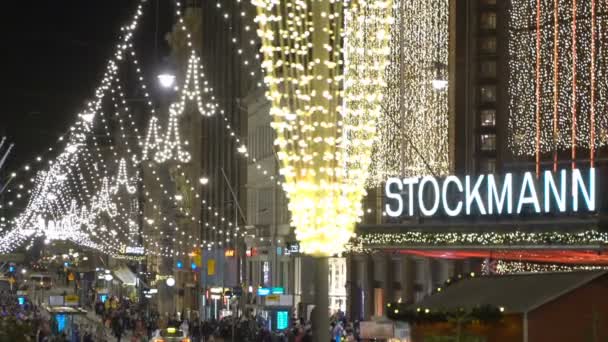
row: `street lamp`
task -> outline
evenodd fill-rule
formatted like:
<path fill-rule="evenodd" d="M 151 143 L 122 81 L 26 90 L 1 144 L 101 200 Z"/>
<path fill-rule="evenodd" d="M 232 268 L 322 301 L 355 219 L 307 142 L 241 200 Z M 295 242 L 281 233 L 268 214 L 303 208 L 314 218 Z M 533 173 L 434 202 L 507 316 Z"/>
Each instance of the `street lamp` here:
<path fill-rule="evenodd" d="M 436 79 L 432 80 L 432 85 L 435 90 L 442 90 L 446 88 L 448 84 L 448 81 L 446 80 L 439 79 Z"/>
<path fill-rule="evenodd" d="M 202 185 L 207 185 L 209 181 L 210 180 L 206 177 L 203 177 L 199 178 L 199 183 Z"/>
<path fill-rule="evenodd" d="M 113 280 L 113 278 L 112 274 L 105 274 L 104 277 L 105 280 L 108 281 L 108 282 Z"/>
<path fill-rule="evenodd" d="M 166 285 L 170 287 L 173 287 L 175 284 L 175 279 L 172 277 L 170 277 L 166 279 Z"/>
<path fill-rule="evenodd" d="M 167 89 L 172 88 L 175 82 L 175 75 L 168 73 L 162 73 L 157 76 L 160 86 Z"/>

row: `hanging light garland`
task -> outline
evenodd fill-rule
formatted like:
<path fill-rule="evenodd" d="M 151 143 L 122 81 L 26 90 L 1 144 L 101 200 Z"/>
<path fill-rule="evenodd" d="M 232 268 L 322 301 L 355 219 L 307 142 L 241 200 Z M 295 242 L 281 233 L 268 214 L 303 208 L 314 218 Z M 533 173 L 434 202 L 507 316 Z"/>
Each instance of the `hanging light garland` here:
<path fill-rule="evenodd" d="M 386 70 L 386 81 L 388 85 L 385 90 L 382 115 L 378 121 L 377 136 L 372 155 L 371 174 L 368 185 L 375 186 L 382 183 L 390 176 L 417 176 L 423 174 L 443 175 L 449 172 L 448 111 L 448 92 L 444 89 L 439 89 L 432 83 L 439 76 L 447 78 L 448 50 L 448 0 L 418 1 L 395 0 L 393 12 L 395 20 L 391 28 L 393 33 L 390 38 L 390 63 Z"/>
<path fill-rule="evenodd" d="M 355 246 L 367 248 L 390 247 L 397 247 L 402 248 L 419 246 L 486 246 L 519 245 L 527 246 L 542 245 L 600 245 L 608 243 L 608 233 L 602 232 L 595 230 L 587 230 L 582 232 L 526 232 L 522 231 L 474 233 L 448 232 L 444 233 L 424 232 L 384 233 L 369 233 L 358 235 Z"/>
<path fill-rule="evenodd" d="M 608 18 L 604 15 L 608 10 L 608 2 L 595 0 L 542 1 L 532 7 L 528 1 L 510 0 L 508 16 L 508 60 L 509 76 L 508 89 L 509 95 L 508 114 L 508 143 L 516 155 L 538 156 L 552 152 L 557 159 L 557 151 L 572 149 L 572 159 L 576 159 L 576 149 L 592 150 L 590 160 L 594 158 L 593 150 L 608 143 L 608 116 L 599 114 L 608 110 L 606 101 L 601 101 L 608 93 L 608 56 L 605 52 L 608 46 L 605 33 L 608 28 Z M 538 63 L 529 63 L 534 59 Z"/>
<path fill-rule="evenodd" d="M 353 1 L 351 27 L 345 30 L 343 21 L 348 10 L 341 1 L 288 1 L 280 3 L 268 0 L 257 0 L 252 3 L 258 7 L 256 21 L 259 25 L 258 34 L 262 40 L 263 66 L 266 71 L 267 96 L 272 103 L 271 114 L 274 118 L 272 126 L 277 134 L 278 157 L 282 165 L 280 173 L 285 179 L 283 186 L 289 200 L 289 208 L 297 238 L 304 253 L 323 256 L 341 252 L 351 236 L 355 225 L 362 213 L 361 202 L 366 190 L 358 185 L 367 178 L 366 171 L 354 158 L 369 156 L 371 149 L 370 139 L 375 138 L 377 92 L 374 87 L 381 88 L 384 82 L 374 69 L 374 63 L 384 67 L 390 33 L 391 1 Z M 350 50 L 354 59 L 366 63 L 361 69 L 373 84 L 368 87 L 345 86 L 343 73 L 351 73 L 356 78 L 357 65 L 345 64 L 342 52 L 344 35 L 348 36 L 347 44 L 355 48 Z M 359 42 L 367 37 L 372 40 L 377 48 L 359 52 Z M 355 32 L 356 27 L 365 28 L 369 35 L 363 36 Z M 374 11 L 374 15 L 362 18 L 362 14 L 368 9 Z M 371 112 L 360 112 L 359 106 L 365 106 Z M 343 107 L 343 100 L 354 107 L 348 109 Z M 348 149 L 355 154 L 349 156 Z"/>

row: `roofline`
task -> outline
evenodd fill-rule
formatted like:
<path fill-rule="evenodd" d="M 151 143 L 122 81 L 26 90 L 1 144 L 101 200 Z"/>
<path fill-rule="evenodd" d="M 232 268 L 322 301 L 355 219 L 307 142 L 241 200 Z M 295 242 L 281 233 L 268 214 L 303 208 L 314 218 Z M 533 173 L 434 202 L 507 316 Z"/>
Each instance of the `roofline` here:
<path fill-rule="evenodd" d="M 564 290 L 559 292 L 555 295 L 532 306 L 522 313 L 527 314 L 550 302 L 555 300 L 564 295 L 575 290 L 575 289 L 579 288 L 588 283 L 608 274 L 608 271 L 598 271 L 593 277 L 587 278 L 576 284 Z"/>

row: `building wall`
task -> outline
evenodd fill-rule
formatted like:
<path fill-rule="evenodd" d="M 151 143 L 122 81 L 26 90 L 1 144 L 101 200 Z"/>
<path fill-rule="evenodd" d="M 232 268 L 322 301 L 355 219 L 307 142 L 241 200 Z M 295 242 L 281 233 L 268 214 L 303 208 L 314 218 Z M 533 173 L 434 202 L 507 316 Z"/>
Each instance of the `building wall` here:
<path fill-rule="evenodd" d="M 523 329 L 521 315 L 508 315 L 502 318 L 501 322 L 488 325 L 475 322 L 465 325 L 462 329 L 462 336 L 473 336 L 482 337 L 481 341 L 494 342 L 515 342 L 524 341 L 523 336 Z M 430 340 L 434 337 L 442 336 L 443 337 L 452 337 L 455 341 L 457 327 L 454 323 L 430 323 L 428 324 L 417 324 L 413 326 L 412 333 L 412 342 L 425 342 Z M 539 341 L 554 341 L 549 339 L 542 339 L 538 340 L 529 340 L 530 342 Z M 579 341 L 575 339 L 569 341 Z"/>
<path fill-rule="evenodd" d="M 417 257 L 383 252 L 379 252 L 372 256 L 366 254 L 350 256 L 347 262 L 347 275 L 346 290 L 348 294 L 347 313 L 352 320 L 369 319 L 374 316 L 383 316 L 386 304 L 390 302 L 416 303 L 432 293 L 437 287 L 442 286 L 447 279 L 461 273 L 469 273 L 473 264 L 466 260 L 458 261 Z"/>
<path fill-rule="evenodd" d="M 528 342 L 545 341 L 553 341 L 557 342 L 564 341 L 603 341 L 608 340 L 608 296 L 606 295 L 608 287 L 608 277 L 606 275 L 586 285 L 562 296 L 557 299 L 546 304 L 528 314 Z"/>
<path fill-rule="evenodd" d="M 450 113 L 452 117 L 450 121 L 450 140 L 453 144 L 452 157 L 454 172 L 458 174 L 493 173 L 502 168 L 505 147 L 506 105 L 504 88 L 508 80 L 505 71 L 505 41 L 504 37 L 505 13 L 505 2 L 493 0 L 468 0 L 466 1 L 453 1 L 450 8 L 451 25 L 450 44 Z"/>

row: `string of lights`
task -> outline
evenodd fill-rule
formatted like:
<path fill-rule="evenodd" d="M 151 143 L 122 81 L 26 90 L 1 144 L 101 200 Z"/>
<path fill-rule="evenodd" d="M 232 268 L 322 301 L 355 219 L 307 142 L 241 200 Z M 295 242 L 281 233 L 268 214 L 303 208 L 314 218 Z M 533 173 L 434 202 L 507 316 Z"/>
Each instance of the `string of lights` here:
<path fill-rule="evenodd" d="M 504 274 L 531 273 L 567 272 L 579 271 L 602 270 L 608 269 L 608 266 L 590 265 L 576 265 L 562 264 L 540 263 L 499 260 L 483 260 L 482 269 L 485 273 Z M 489 266 L 491 262 L 493 265 Z"/>
<path fill-rule="evenodd" d="M 257 0 L 252 3 L 258 7 L 258 34 L 262 40 L 263 66 L 266 70 L 267 98 L 273 103 L 270 112 L 275 121 L 271 124 L 276 133 L 277 156 L 281 164 L 280 174 L 284 177 L 283 188 L 289 200 L 288 207 L 297 238 L 304 253 L 315 255 L 330 255 L 341 251 L 352 235 L 355 225 L 362 213 L 361 200 L 366 190 L 356 185 L 367 178 L 367 170 L 358 169 L 364 165 L 348 158 L 347 146 L 361 146 L 350 150 L 355 152 L 354 158 L 371 153 L 370 138 L 375 138 L 374 122 L 376 97 L 357 102 L 357 95 L 363 97 L 368 94 L 356 94 L 362 87 L 344 87 L 344 71 L 357 67 L 346 63 L 341 49 L 345 46 L 343 39 L 346 34 L 354 47 L 360 46 L 357 41 L 364 38 L 348 27 L 344 30 L 345 13 L 349 10 L 341 2 L 288 1 L 280 4 L 269 0 Z M 365 1 L 354 2 L 352 25 L 361 25 L 367 29 L 384 25 L 391 20 L 391 2 L 378 1 L 373 4 Z M 357 50 L 353 58 L 359 58 L 366 63 L 377 62 L 384 67 L 387 50 L 380 48 L 361 52 Z M 369 35 L 379 47 L 388 46 L 390 30 L 380 30 Z M 370 80 L 383 80 L 371 87 L 382 87 L 384 80 L 375 74 L 373 65 L 365 64 L 361 69 Z M 369 17 L 361 16 L 359 10 L 372 8 L 379 13 Z M 372 109 L 371 113 L 357 113 L 359 104 Z M 344 99 L 356 107 L 350 112 L 342 107 Z M 363 126 L 359 125 L 355 114 L 361 114 Z M 350 119 L 350 126 L 345 127 L 343 117 Z"/>
<path fill-rule="evenodd" d="M 448 116 L 447 69 L 448 59 L 448 0 L 426 1 L 409 1 L 395 0 L 393 10 L 394 22 L 391 28 L 392 34 L 390 40 L 390 62 L 386 70 L 386 78 L 387 86 L 385 91 L 382 112 L 377 127 L 377 138 L 373 147 L 371 174 L 368 184 L 374 186 L 383 183 L 389 176 L 414 176 L 424 174 L 442 175 L 449 171 Z"/>
<path fill-rule="evenodd" d="M 469 233 L 461 232 L 448 232 L 444 233 L 426 232 L 382 233 L 368 233 L 357 236 L 358 242 L 354 244 L 368 248 L 384 246 L 398 246 L 402 248 L 416 246 L 447 246 L 451 245 L 460 246 L 474 245 L 489 246 L 512 245 L 592 245 L 600 245 L 608 242 L 608 233 L 590 229 L 582 232 L 526 232 L 522 231 L 502 232 Z"/>
<path fill-rule="evenodd" d="M 596 101 L 608 93 L 608 82 L 606 78 L 608 68 L 606 31 L 608 20 L 605 14 L 608 10 L 608 4 L 603 1 L 555 1 L 543 0 L 531 7 L 527 1 L 512 0 L 509 7 L 508 38 L 508 68 L 518 72 L 510 72 L 508 85 L 509 97 L 508 142 L 516 155 L 537 155 L 552 154 L 556 164 L 558 151 L 570 149 L 573 162 L 577 158 L 576 149 L 590 150 L 590 160 L 594 159 L 595 149 L 607 144 L 608 116 L 595 114 L 607 112 L 606 101 Z M 533 23 L 529 21 L 532 17 L 537 20 Z M 538 63 L 528 63 L 534 59 Z"/>

